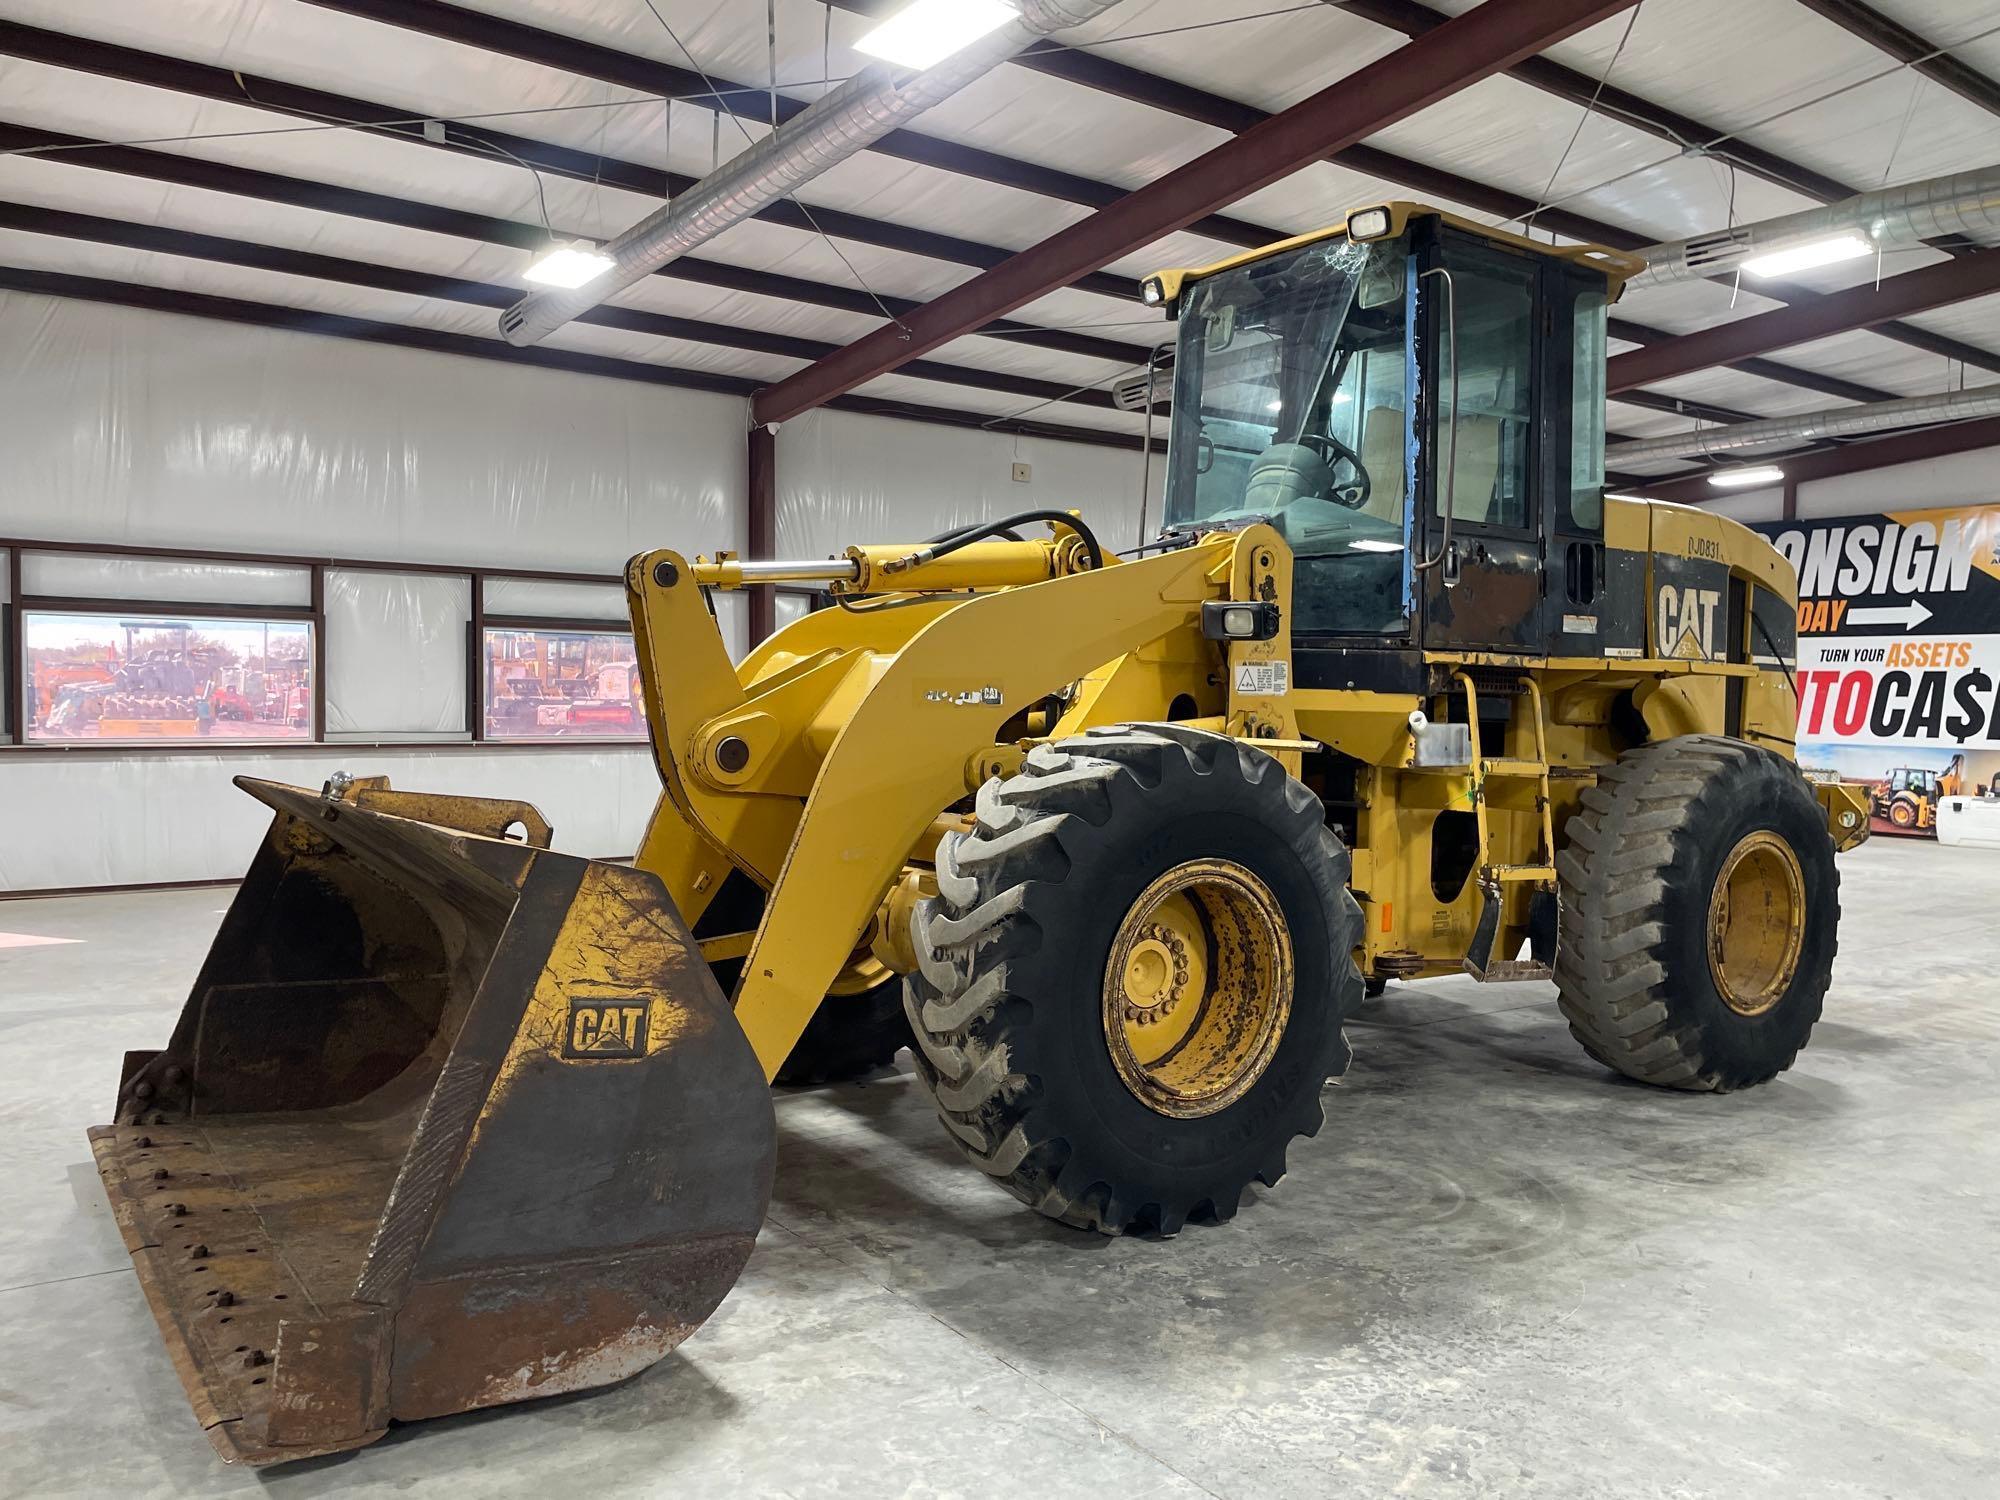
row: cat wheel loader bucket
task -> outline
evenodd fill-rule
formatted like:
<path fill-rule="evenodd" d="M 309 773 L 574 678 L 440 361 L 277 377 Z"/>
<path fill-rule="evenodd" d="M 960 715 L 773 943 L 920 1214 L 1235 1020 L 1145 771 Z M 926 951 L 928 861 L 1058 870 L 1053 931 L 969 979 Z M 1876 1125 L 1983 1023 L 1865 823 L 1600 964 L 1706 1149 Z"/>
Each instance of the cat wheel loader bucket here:
<path fill-rule="evenodd" d="M 265 1464 L 359 1447 L 381 1437 L 388 1424 L 618 1382 L 655 1363 L 706 1320 L 742 1271 L 769 1200 L 775 1126 L 764 1074 L 670 898 L 652 874 L 549 852 L 547 824 L 525 804 L 391 792 L 384 781 L 335 780 L 323 793 L 238 777 L 276 815 L 164 1051 L 128 1054 L 113 1124 L 92 1129 L 93 1150 L 142 1285 L 199 1420 L 223 1458 Z"/>

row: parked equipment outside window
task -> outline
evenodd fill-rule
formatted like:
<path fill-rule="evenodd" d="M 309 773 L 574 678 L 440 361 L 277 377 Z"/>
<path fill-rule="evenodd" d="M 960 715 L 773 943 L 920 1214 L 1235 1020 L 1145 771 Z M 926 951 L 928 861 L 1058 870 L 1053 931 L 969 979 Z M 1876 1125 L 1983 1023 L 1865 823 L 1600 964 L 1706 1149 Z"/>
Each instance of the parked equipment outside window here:
<path fill-rule="evenodd" d="M 173 743 L 208 738 L 244 741 L 309 740 L 313 737 L 313 626 L 306 621 L 28 612 L 24 615 L 24 712 L 29 742 Z"/>

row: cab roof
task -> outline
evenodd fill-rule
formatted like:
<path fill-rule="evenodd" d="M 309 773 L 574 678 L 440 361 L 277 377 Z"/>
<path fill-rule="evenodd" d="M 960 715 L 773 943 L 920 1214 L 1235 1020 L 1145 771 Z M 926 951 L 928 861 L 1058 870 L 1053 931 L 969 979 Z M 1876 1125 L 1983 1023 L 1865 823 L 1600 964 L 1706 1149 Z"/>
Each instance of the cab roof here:
<path fill-rule="evenodd" d="M 1335 225 L 1243 252 L 1205 266 L 1162 270 L 1144 278 L 1143 285 L 1159 287 L 1159 297 L 1147 299 L 1154 305 L 1171 306 L 1189 284 L 1238 267 L 1260 261 L 1301 246 L 1349 234 L 1349 224 L 1361 216 L 1383 211 L 1388 217 L 1388 230 L 1369 239 L 1386 239 L 1401 236 L 1412 218 L 1436 218 L 1484 239 L 1595 270 L 1607 278 L 1610 298 L 1615 301 L 1627 280 L 1646 268 L 1642 258 L 1598 244 L 1561 246 L 1540 242 L 1426 204 L 1398 200 L 1354 210 Z"/>

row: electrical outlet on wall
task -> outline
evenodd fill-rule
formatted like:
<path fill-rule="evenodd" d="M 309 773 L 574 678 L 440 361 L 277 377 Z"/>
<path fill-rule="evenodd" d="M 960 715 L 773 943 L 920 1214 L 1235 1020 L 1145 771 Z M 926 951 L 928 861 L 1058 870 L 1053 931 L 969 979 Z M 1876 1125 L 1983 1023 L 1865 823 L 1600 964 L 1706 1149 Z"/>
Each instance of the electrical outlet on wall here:
<path fill-rule="evenodd" d="M 1028 483 L 1032 481 L 1032 465 L 1022 462 L 1014 462 L 1012 466 L 1012 480 L 1017 483 Z"/>

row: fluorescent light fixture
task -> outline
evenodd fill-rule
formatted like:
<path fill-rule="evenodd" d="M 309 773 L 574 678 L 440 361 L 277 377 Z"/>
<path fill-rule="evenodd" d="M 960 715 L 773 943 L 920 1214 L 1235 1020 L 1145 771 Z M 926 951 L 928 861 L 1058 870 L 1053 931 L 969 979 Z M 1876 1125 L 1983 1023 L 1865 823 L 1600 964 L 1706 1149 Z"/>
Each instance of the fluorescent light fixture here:
<path fill-rule="evenodd" d="M 856 44 L 857 50 L 900 66 L 926 70 L 1019 16 L 1015 7 L 1000 0 L 915 0 L 862 37 Z"/>
<path fill-rule="evenodd" d="M 1377 553 L 1393 553 L 1405 550 L 1403 543 L 1380 539 L 1368 538 L 1352 539 L 1348 544 L 1349 550 L 1354 551 Z"/>
<path fill-rule="evenodd" d="M 1729 489 L 1742 488 L 1780 483 L 1784 478 L 1784 471 L 1776 466 L 1759 466 L 1718 470 L 1708 476 L 1708 482 L 1711 486 Z"/>
<path fill-rule="evenodd" d="M 551 245 L 523 274 L 524 280 L 565 289 L 573 289 L 586 285 L 612 268 L 616 261 L 600 252 L 597 246 L 587 240 L 575 241 Z"/>
<path fill-rule="evenodd" d="M 1773 277 L 1815 268 L 1869 255 L 1876 249 L 1872 242 L 1861 234 L 1851 232 L 1813 241 L 1743 261 L 1741 269 L 1754 276 Z"/>
<path fill-rule="evenodd" d="M 1270 401 L 1267 405 L 1267 410 L 1274 413 L 1283 411 L 1284 402 L 1280 399 Z"/>

